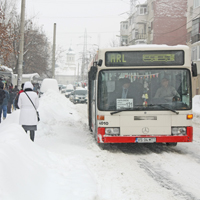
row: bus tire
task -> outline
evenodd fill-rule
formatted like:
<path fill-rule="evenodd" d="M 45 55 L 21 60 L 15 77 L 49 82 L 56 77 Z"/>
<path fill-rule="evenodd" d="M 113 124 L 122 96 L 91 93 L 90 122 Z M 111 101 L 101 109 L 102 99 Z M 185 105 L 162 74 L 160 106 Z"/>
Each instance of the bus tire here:
<path fill-rule="evenodd" d="M 177 146 L 177 143 L 166 143 L 167 146 Z"/>
<path fill-rule="evenodd" d="M 110 145 L 106 143 L 107 144 L 103 143 L 98 143 L 98 145 L 101 150 L 105 150 L 109 149 Z"/>

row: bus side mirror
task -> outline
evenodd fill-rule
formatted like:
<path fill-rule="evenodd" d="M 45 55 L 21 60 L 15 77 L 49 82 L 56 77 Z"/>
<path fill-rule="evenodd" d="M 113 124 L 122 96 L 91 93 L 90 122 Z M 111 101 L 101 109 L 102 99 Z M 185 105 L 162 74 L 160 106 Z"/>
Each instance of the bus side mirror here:
<path fill-rule="evenodd" d="M 97 71 L 97 67 L 93 66 L 90 68 L 89 75 L 89 80 L 95 80 L 96 78 Z"/>
<path fill-rule="evenodd" d="M 192 66 L 192 75 L 193 77 L 197 77 L 198 73 L 197 75 L 197 67 L 196 63 L 192 63 L 191 68 Z"/>
<path fill-rule="evenodd" d="M 100 59 L 97 64 L 98 66 L 102 66 L 103 60 Z"/>

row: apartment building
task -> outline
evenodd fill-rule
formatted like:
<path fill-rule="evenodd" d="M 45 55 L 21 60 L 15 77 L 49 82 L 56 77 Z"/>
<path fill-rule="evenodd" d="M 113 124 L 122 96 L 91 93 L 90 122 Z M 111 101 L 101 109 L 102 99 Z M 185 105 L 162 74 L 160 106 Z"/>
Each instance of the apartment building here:
<path fill-rule="evenodd" d="M 193 94 L 200 94 L 200 0 L 188 0 L 187 11 L 187 45 L 190 46 L 191 50 L 192 62 L 196 63 L 197 64 L 198 72 L 198 76 L 197 78 L 193 78 Z"/>
<path fill-rule="evenodd" d="M 129 17 L 126 21 L 121 22 L 120 31 L 121 46 L 125 45 L 144 44 L 156 44 L 179 45 L 177 44 L 188 45 L 191 49 L 191 55 L 192 59 L 191 62 L 195 62 L 197 65 L 198 73 L 198 77 L 192 79 L 193 83 L 193 95 L 200 95 L 200 0 L 148 0 L 142 4 L 137 4 L 138 0 L 130 0 L 130 10 Z"/>
<path fill-rule="evenodd" d="M 187 0 L 148 0 L 143 4 L 137 4 L 138 0 L 131 0 L 130 13 L 129 18 L 125 21 L 121 22 L 120 33 L 121 45 L 129 45 L 146 43 L 147 44 L 165 44 L 169 45 L 186 44 L 187 38 L 187 27 L 186 29 L 187 19 L 186 15 L 187 9 Z M 126 31 L 124 31 L 124 27 L 126 27 Z M 126 25 L 128 24 L 128 27 L 124 26 Z"/>

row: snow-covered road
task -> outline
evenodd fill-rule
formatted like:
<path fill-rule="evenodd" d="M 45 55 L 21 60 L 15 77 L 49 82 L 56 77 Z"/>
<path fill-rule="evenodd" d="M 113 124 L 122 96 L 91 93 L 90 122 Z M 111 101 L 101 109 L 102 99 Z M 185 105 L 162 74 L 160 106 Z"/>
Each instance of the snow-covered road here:
<path fill-rule="evenodd" d="M 38 184 L 46 191 L 40 191 L 40 195 L 32 196 L 28 199 L 47 200 L 54 200 L 57 194 L 57 200 L 72 200 L 76 199 L 93 200 L 141 200 L 146 199 L 161 200 L 195 200 L 200 199 L 199 184 L 200 186 L 200 124 L 194 124 L 194 139 L 193 143 L 180 143 L 175 147 L 170 147 L 160 144 L 145 144 L 113 145 L 107 150 L 101 150 L 96 144 L 87 126 L 87 104 L 72 104 L 66 97 L 57 96 L 53 93 L 49 93 L 40 99 L 40 109 L 41 121 L 38 127 L 35 143 L 31 143 L 28 137 L 24 138 L 24 142 L 30 143 L 31 150 L 27 144 L 23 149 L 30 153 L 36 150 L 37 154 L 32 158 L 32 162 L 42 162 L 43 169 L 47 169 L 47 176 L 43 175 L 43 181 Z M 6 198 L 8 195 L 1 189 L 2 183 L 0 180 L 0 199 L 5 200 L 19 200 L 12 197 Z M 33 187 L 36 192 L 38 188 L 35 180 L 40 180 L 35 172 L 36 177 L 32 177 L 34 182 Z M 15 118 L 10 117 L 7 123 L 13 123 Z M 27 200 L 27 193 L 21 200 Z M 36 171 L 42 172 L 37 165 Z M 26 180 L 24 181 L 18 181 L 23 185 Z M 12 189 L 5 188 L 9 193 Z M 5 128 L 6 121 L 2 124 Z M 4 142 L 9 143 L 5 138 Z M 36 155 L 40 157 L 38 161 Z M 17 115 L 17 112 L 12 114 Z M 0 174 L 2 170 L 0 167 Z"/>

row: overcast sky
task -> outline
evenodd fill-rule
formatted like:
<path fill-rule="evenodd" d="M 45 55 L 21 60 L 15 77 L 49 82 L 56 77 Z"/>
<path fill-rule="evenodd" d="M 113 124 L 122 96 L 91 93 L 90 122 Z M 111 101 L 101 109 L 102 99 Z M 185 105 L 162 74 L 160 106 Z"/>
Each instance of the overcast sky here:
<path fill-rule="evenodd" d="M 127 19 L 128 15 L 125 13 L 130 11 L 130 0 L 26 0 L 26 16 L 31 17 L 36 16 L 34 21 L 39 25 L 42 25 L 49 39 L 53 42 L 53 26 L 55 22 L 57 26 L 56 37 L 56 46 L 62 46 L 62 48 L 67 49 L 71 46 L 73 50 L 77 53 L 83 49 L 84 38 L 83 38 L 85 30 L 87 30 L 87 36 L 88 50 L 93 49 L 98 46 L 92 45 L 95 44 L 101 47 L 105 47 L 109 45 L 110 41 L 117 39 L 117 35 L 119 35 L 120 25 L 120 21 Z M 18 0 L 19 12 L 21 7 L 21 0 Z M 144 0 L 140 0 L 140 2 L 144 2 Z"/>

